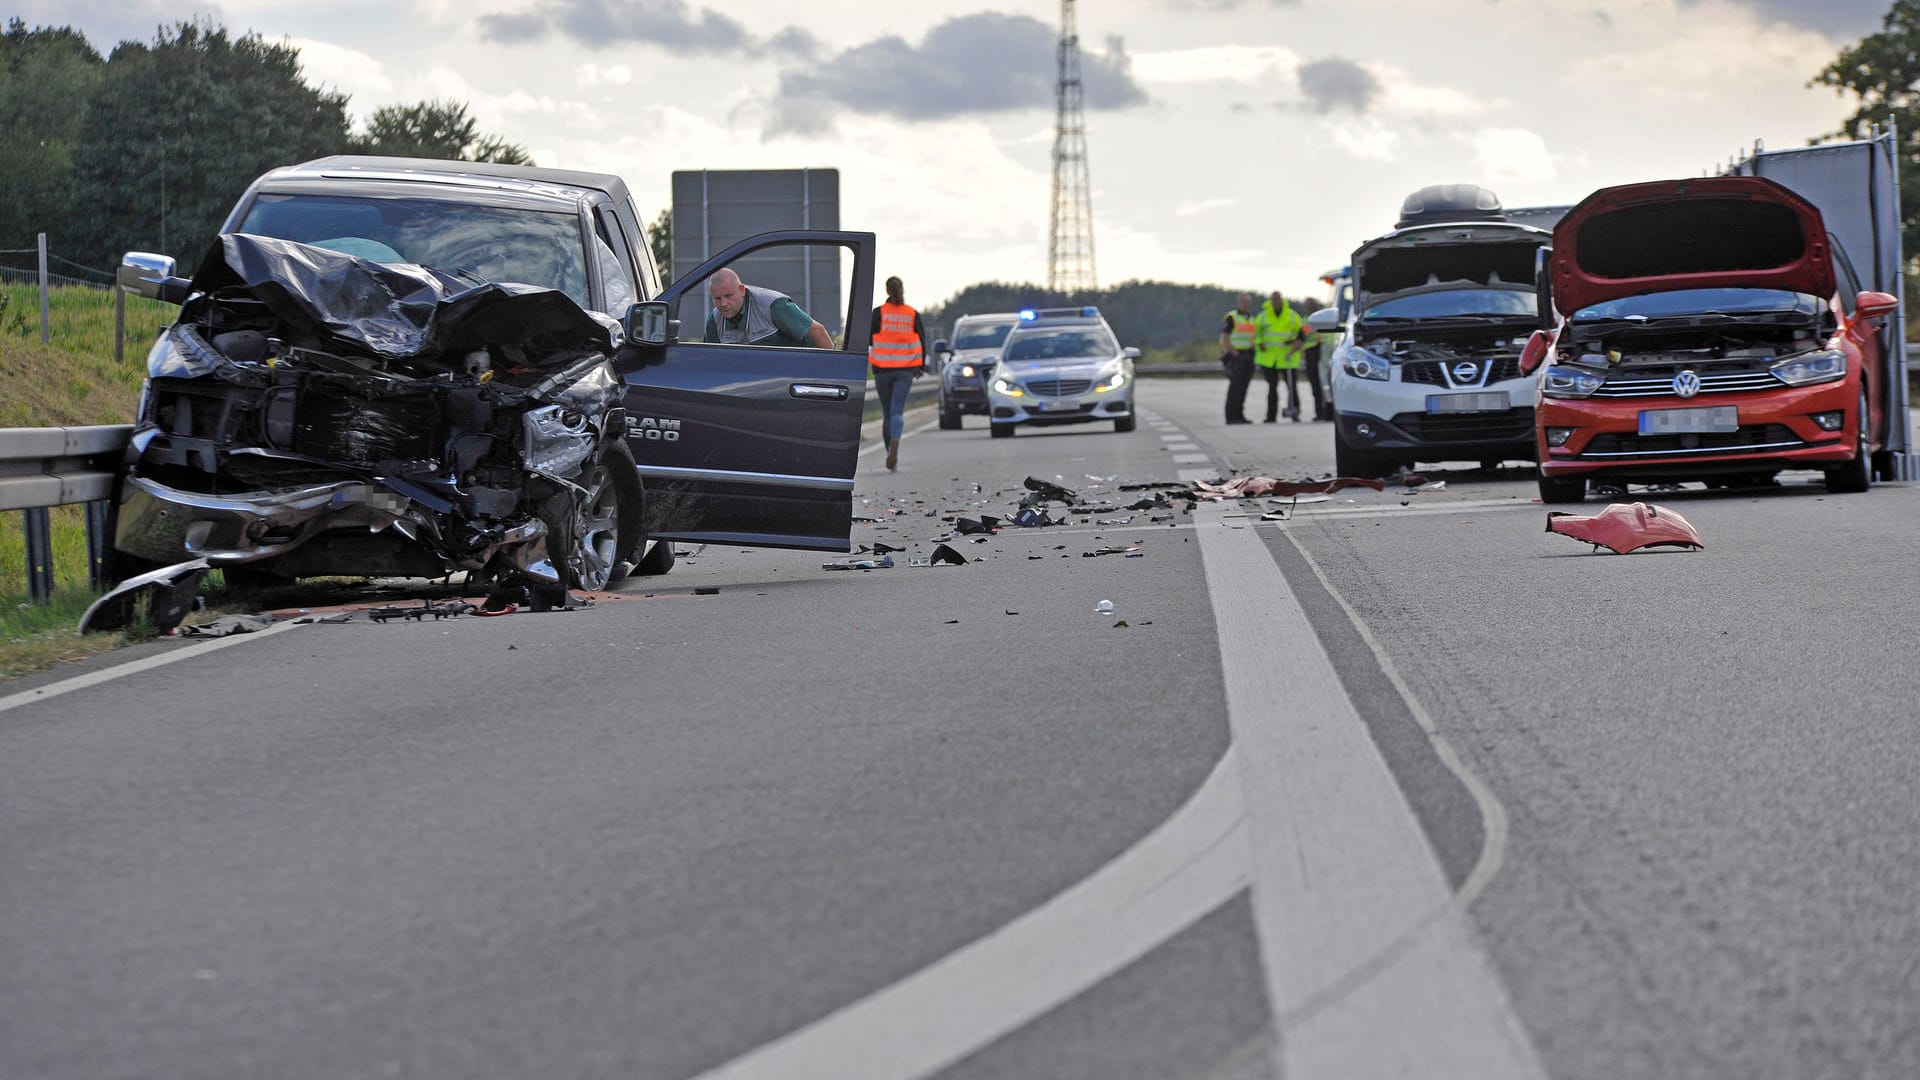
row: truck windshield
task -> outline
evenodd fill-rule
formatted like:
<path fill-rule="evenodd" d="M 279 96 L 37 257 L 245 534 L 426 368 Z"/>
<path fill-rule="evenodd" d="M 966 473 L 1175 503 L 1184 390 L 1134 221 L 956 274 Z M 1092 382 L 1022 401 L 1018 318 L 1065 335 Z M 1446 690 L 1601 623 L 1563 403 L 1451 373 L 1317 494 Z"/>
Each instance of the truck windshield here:
<path fill-rule="evenodd" d="M 447 273 L 500 282 L 518 282 L 562 291 L 583 307 L 590 306 L 584 247 L 578 215 L 568 212 L 490 206 L 412 198 L 383 198 L 293 193 L 260 193 L 236 231 L 295 241 L 379 262 L 417 263 Z"/>

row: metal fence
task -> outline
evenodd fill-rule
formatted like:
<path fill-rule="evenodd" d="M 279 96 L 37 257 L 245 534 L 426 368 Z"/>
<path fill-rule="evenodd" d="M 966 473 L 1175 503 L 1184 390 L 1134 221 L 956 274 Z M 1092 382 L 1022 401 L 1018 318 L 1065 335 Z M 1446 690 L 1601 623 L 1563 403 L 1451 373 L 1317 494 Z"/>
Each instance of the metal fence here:
<path fill-rule="evenodd" d="M 45 601 L 52 595 L 54 576 L 49 508 L 62 505 L 85 504 L 89 582 L 97 591 L 113 584 L 107 580 L 108 526 L 111 497 L 132 429 L 128 424 L 82 427 L 0 428 L 0 511 L 17 510 L 23 514 L 28 589 L 32 600 Z"/>

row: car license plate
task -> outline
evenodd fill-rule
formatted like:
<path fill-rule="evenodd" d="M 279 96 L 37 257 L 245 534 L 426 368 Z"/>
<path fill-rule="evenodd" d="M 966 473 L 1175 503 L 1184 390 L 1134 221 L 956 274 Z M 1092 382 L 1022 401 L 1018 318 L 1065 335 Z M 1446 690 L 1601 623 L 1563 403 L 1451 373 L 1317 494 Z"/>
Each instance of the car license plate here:
<path fill-rule="evenodd" d="M 1042 412 L 1054 412 L 1070 410 L 1076 408 L 1076 403 L 1068 401 L 1037 401 L 1034 410 Z"/>
<path fill-rule="evenodd" d="M 1639 434 L 1646 435 L 1697 433 L 1730 433 L 1738 430 L 1737 408 L 1733 405 L 1708 407 L 1641 411 L 1639 415 Z"/>
<path fill-rule="evenodd" d="M 1508 408 L 1508 395 L 1503 392 L 1489 393 L 1435 394 L 1427 396 L 1426 409 L 1429 414 L 1504 411 Z"/>

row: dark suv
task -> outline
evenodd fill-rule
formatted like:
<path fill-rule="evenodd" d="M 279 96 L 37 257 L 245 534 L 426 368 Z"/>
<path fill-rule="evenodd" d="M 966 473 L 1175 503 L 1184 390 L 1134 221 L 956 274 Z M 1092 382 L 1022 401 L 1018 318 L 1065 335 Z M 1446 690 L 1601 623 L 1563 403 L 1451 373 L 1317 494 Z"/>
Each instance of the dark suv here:
<path fill-rule="evenodd" d="M 670 540 L 846 551 L 864 385 L 874 246 L 871 234 L 796 230 L 743 240 L 663 290 L 627 187 L 618 176 L 529 167 L 393 158 L 332 157 L 272 171 L 249 186 L 191 279 L 175 278 L 172 258 L 130 253 L 120 277 L 134 291 L 183 303 L 180 319 L 155 343 L 117 511 L 115 546 L 134 566 L 194 559 L 272 577 L 375 574 L 435 576 L 461 570 L 599 588 L 635 569 L 659 571 L 671 565 Z M 852 249 L 846 341 L 840 350 L 718 345 L 679 341 L 671 306 L 720 267 L 759 249 L 798 243 Z"/>
<path fill-rule="evenodd" d="M 935 355 L 940 364 L 939 426 L 946 431 L 962 428 L 962 414 L 986 415 L 988 411 L 986 381 L 994 366 L 1009 332 L 1019 320 L 1018 313 L 963 315 L 954 324 L 952 342 L 935 341 Z"/>

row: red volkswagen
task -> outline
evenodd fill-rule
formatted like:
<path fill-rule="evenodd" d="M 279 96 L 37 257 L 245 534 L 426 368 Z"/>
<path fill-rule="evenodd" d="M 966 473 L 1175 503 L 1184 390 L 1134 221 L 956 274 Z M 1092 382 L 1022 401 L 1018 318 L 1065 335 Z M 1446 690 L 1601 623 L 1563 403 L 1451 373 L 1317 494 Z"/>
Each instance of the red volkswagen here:
<path fill-rule="evenodd" d="M 1523 357 L 1523 371 L 1540 370 L 1535 424 L 1541 497 L 1547 503 L 1581 502 L 1590 482 L 1704 482 L 1709 486 L 1768 481 L 1782 469 L 1821 469 L 1830 492 L 1865 491 L 1885 433 L 1879 328 L 1899 304 L 1889 293 L 1860 290 L 1848 259 L 1811 202 L 1765 178 L 1730 176 L 1643 183 L 1602 189 L 1585 198 L 1557 224 L 1539 276 L 1542 314 L 1562 313 L 1554 330 L 1536 332 Z"/>

